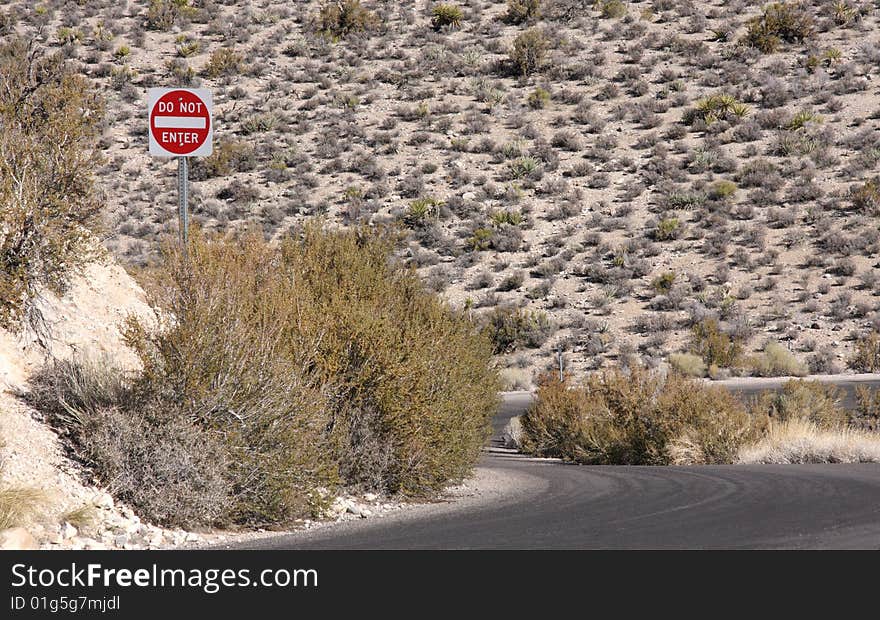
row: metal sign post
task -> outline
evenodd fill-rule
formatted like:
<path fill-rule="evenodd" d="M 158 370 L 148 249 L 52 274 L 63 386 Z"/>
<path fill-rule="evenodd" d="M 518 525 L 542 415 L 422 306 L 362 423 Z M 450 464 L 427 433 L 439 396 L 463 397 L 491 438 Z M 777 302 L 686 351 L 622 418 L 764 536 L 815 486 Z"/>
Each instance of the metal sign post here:
<path fill-rule="evenodd" d="M 189 217 L 188 212 L 188 165 L 187 158 L 193 156 L 206 156 L 212 154 L 212 97 L 210 91 L 203 89 L 175 89 L 151 88 L 148 93 L 149 129 L 149 151 L 151 155 L 174 157 L 178 159 L 179 239 L 184 257 L 187 258 Z"/>
<path fill-rule="evenodd" d="M 184 254 L 184 258 L 188 258 L 187 254 L 189 217 L 188 214 L 188 170 L 187 157 L 177 157 L 178 161 L 178 187 L 179 209 L 178 213 L 179 219 L 179 240 Z"/>

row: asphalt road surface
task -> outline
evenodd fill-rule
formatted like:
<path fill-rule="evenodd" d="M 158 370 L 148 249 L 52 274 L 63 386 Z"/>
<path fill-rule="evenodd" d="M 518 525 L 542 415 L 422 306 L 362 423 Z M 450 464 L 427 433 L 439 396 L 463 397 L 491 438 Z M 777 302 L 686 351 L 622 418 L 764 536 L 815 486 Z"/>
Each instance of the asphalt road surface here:
<path fill-rule="evenodd" d="M 855 548 L 880 549 L 880 464 L 829 465 L 660 467 L 578 466 L 533 459 L 496 450 L 486 454 L 479 465 L 497 476 L 526 481 L 522 491 L 505 500 L 425 513 L 399 519 L 373 519 L 300 533 L 255 540 L 241 546 L 270 549 L 563 549 L 688 548 Z M 507 395 L 494 425 L 497 435 L 511 416 L 521 414 L 532 399 L 527 393 Z M 850 403 L 855 384 L 880 386 L 876 378 L 857 380 L 847 379 L 839 383 Z M 779 384 L 765 381 L 763 385 L 730 385 L 731 389 L 747 395 Z"/>

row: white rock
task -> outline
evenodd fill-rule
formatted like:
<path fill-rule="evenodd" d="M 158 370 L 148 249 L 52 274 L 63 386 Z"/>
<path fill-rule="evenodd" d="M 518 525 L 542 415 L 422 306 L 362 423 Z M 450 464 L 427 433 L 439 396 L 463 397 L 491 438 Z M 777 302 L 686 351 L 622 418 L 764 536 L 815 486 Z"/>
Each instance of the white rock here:
<path fill-rule="evenodd" d="M 104 492 L 96 496 L 93 500 L 93 504 L 97 507 L 106 510 L 112 510 L 114 507 L 114 501 L 112 497 L 109 493 Z"/>
<path fill-rule="evenodd" d="M 65 539 L 72 539 L 77 536 L 78 532 L 77 528 L 71 524 L 65 521 L 61 528 L 61 536 Z"/>
<path fill-rule="evenodd" d="M 369 502 L 375 502 L 378 498 L 379 497 L 375 494 L 371 493 L 367 493 L 364 495 L 364 499 Z"/>
<path fill-rule="evenodd" d="M 125 545 L 129 543 L 129 536 L 126 534 L 117 534 L 113 539 L 113 544 L 117 547 L 123 548 Z"/>
<path fill-rule="evenodd" d="M 0 550 L 32 550 L 37 549 L 37 544 L 34 538 L 26 529 L 19 527 L 0 530 Z"/>

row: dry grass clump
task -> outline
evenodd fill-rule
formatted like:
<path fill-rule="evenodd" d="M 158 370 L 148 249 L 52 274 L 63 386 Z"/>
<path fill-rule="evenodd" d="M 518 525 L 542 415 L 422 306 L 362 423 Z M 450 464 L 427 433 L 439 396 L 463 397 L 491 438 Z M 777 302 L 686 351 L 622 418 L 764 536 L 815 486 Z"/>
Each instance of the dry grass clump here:
<path fill-rule="evenodd" d="M 744 447 L 738 455 L 737 462 L 748 464 L 798 464 L 821 463 L 880 463 L 880 433 L 844 427 L 829 429 L 806 419 L 792 418 L 783 422 L 771 424 L 768 433 L 755 443 Z"/>
<path fill-rule="evenodd" d="M 538 390 L 536 402 L 522 418 L 524 451 L 540 456 L 557 457 L 580 463 L 605 464 L 667 465 L 677 463 L 731 463 L 741 446 L 759 434 L 763 418 L 750 416 L 743 405 L 726 390 L 675 374 L 664 377 L 658 373 L 636 367 L 627 371 L 613 369 L 589 376 L 582 384 L 575 386 L 551 376 L 545 377 Z"/>
<path fill-rule="evenodd" d="M 68 275 L 93 254 L 89 231 L 98 225 L 100 202 L 93 185 L 93 175 L 99 159 L 95 144 L 100 128 L 103 105 L 95 89 L 90 87 L 86 80 L 66 65 L 62 54 L 39 54 L 25 40 L 12 37 L 0 43 L 0 72 L 3 76 L 3 87 L 0 91 L 0 326 L 11 327 L 24 320 L 33 325 L 38 319 L 31 303 L 44 285 L 59 291 L 66 284 Z"/>
<path fill-rule="evenodd" d="M 2 483 L 2 461 L 0 461 L 0 530 L 26 525 L 44 508 L 47 501 L 46 495 L 38 489 L 18 486 L 11 486 Z M 3 438 L 0 436 L 0 447 L 3 447 Z"/>
<path fill-rule="evenodd" d="M 493 348 L 495 353 L 509 352 L 523 347 L 530 348 L 540 347 L 552 333 L 555 327 L 545 313 L 540 311 L 532 311 L 520 308 L 499 307 L 490 312 L 485 320 L 487 334 L 493 344 Z"/>
<path fill-rule="evenodd" d="M 807 364 L 798 360 L 787 348 L 774 340 L 766 344 L 762 354 L 750 358 L 749 365 L 756 375 L 764 377 L 793 376 L 801 377 L 807 375 L 809 370 Z"/>
<path fill-rule="evenodd" d="M 628 371 L 614 369 L 592 375 L 578 386 L 549 374 L 541 380 L 535 403 L 522 418 L 522 450 L 538 456 L 554 457 L 585 464 L 689 465 L 719 463 L 801 463 L 880 462 L 880 433 L 875 432 L 878 406 L 867 392 L 860 395 L 860 418 L 852 418 L 840 405 L 840 389 L 830 385 L 798 380 L 788 381 L 781 390 L 764 392 L 746 407 L 727 390 L 674 374 L 664 378 L 661 374 L 636 367 Z"/>
<path fill-rule="evenodd" d="M 71 445 L 107 485 L 151 519 L 164 523 L 279 523 L 321 509 L 322 489 L 340 483 L 415 496 L 431 494 L 470 471 L 488 434 L 488 423 L 496 405 L 498 379 L 490 367 L 491 345 L 475 326 L 427 291 L 412 272 L 389 260 L 393 239 L 360 230 L 333 233 L 312 225 L 272 246 L 257 232 L 234 238 L 211 238 L 194 231 L 187 261 L 173 250 L 166 253 L 166 266 L 151 273 L 150 284 L 160 330 L 130 320 L 125 336 L 140 358 L 144 370 L 131 378 L 95 376 L 80 364 L 55 369 L 36 383 L 32 400 L 70 435 Z"/>
<path fill-rule="evenodd" d="M 706 364 L 700 356 L 687 353 L 678 353 L 669 355 L 668 360 L 671 366 L 678 372 L 686 376 L 697 378 L 705 377 L 707 373 L 708 369 Z"/>
<path fill-rule="evenodd" d="M 36 489 L 21 487 L 0 487 L 0 530 L 26 525 L 44 506 L 46 502 L 46 497 L 44 493 Z"/>

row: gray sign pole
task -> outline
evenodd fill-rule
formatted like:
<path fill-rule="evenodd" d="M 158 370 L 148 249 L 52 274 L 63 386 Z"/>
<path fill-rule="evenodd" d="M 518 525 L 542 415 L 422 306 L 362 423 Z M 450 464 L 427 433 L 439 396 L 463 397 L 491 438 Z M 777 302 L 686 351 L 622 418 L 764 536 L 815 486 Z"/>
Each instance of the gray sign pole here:
<path fill-rule="evenodd" d="M 188 251 L 187 247 L 188 237 L 188 171 L 187 158 L 182 156 L 178 158 L 178 183 L 179 205 L 179 239 L 185 260 L 188 257 Z"/>

